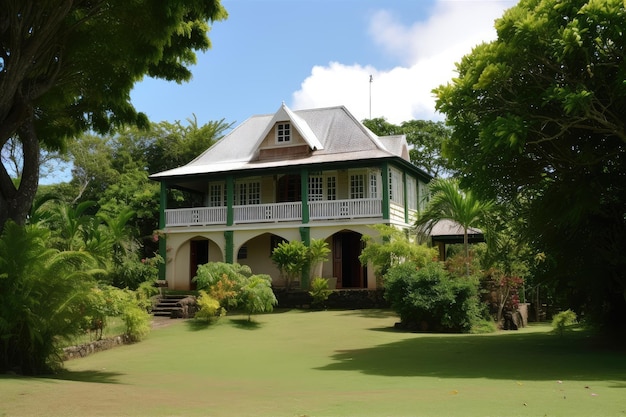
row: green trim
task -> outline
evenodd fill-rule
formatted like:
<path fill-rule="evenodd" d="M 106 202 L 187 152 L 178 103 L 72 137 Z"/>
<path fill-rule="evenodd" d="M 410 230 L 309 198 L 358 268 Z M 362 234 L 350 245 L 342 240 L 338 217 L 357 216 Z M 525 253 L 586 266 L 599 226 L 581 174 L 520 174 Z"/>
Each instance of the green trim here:
<path fill-rule="evenodd" d="M 309 282 L 310 268 L 311 266 L 308 262 L 304 267 L 302 271 L 301 280 L 301 289 L 305 290 L 309 288 L 310 284 Z M 311 243 L 310 232 L 310 227 L 300 227 L 299 230 L 301 239 L 304 244 L 309 247 Z"/>
<path fill-rule="evenodd" d="M 234 261 L 234 231 L 224 231 L 225 243 L 225 252 L 224 256 L 225 258 L 225 262 L 228 263 L 232 264 Z"/>
<path fill-rule="evenodd" d="M 390 210 L 389 187 L 389 166 L 386 162 L 381 166 L 382 186 L 382 216 L 384 220 L 390 220 Z"/>
<path fill-rule="evenodd" d="M 227 226 L 232 226 L 234 223 L 234 208 L 233 210 L 234 202 L 234 177 L 231 175 L 226 178 L 227 210 L 227 220 L 226 222 Z"/>
<path fill-rule="evenodd" d="M 305 224 L 309 223 L 309 211 L 308 200 L 309 196 L 308 191 L 309 175 L 309 171 L 305 168 L 300 169 L 301 185 L 301 189 L 302 211 L 302 223 Z"/>
<path fill-rule="evenodd" d="M 165 182 L 160 182 L 159 220 L 159 226 L 160 230 L 164 230 L 166 223 L 165 211 L 167 207 L 167 187 Z M 166 280 L 166 268 L 167 252 L 166 239 L 165 234 L 159 235 L 159 256 L 163 259 L 163 263 L 159 264 L 158 269 L 158 280 Z"/>

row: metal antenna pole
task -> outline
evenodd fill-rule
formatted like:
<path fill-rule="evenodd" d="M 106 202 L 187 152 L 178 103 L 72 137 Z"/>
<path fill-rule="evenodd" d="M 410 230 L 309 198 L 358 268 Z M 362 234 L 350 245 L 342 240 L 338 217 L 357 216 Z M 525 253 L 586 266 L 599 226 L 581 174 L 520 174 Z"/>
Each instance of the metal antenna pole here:
<path fill-rule="evenodd" d="M 373 76 L 371 74 L 369 77 L 369 118 L 371 121 L 371 88 L 373 80 Z"/>

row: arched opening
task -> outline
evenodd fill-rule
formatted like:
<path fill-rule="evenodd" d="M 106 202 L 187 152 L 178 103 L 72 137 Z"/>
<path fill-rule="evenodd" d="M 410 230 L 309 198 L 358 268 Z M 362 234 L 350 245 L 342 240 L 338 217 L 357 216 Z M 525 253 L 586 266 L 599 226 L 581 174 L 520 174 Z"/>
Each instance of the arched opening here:
<path fill-rule="evenodd" d="M 190 241 L 190 259 L 189 266 L 190 264 L 189 279 L 189 286 L 190 290 L 197 290 L 197 285 L 193 278 L 197 275 L 198 266 L 205 264 L 209 262 L 209 239 L 203 238 L 195 238 Z"/>
<path fill-rule="evenodd" d="M 332 255 L 333 263 L 333 276 L 337 278 L 337 288 L 368 288 L 366 267 L 362 266 L 359 260 L 359 257 L 363 248 L 363 243 L 361 240 L 362 234 L 352 231 L 344 230 L 333 235 Z"/>

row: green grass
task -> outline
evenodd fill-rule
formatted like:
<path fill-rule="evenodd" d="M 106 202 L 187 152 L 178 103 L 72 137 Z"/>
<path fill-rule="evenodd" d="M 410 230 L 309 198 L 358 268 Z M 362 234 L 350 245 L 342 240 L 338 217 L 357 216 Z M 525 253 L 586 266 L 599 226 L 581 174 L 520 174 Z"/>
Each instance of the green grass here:
<path fill-rule="evenodd" d="M 253 323 L 248 323 L 245 316 L 226 316 L 213 326 L 205 327 L 181 321 L 171 326 L 153 331 L 147 340 L 66 363 L 67 371 L 52 378 L 0 377 L 0 416 L 256 416 L 549 416 L 626 416 L 626 353 L 599 347 L 585 332 L 568 332 L 562 337 L 552 334 L 549 326 L 533 326 L 519 331 L 484 335 L 451 335 L 403 333 L 392 330 L 396 317 L 388 311 L 373 310 L 304 312 L 293 310 L 255 317 Z"/>
<path fill-rule="evenodd" d="M 108 317 L 105 325 L 102 332 L 102 338 L 108 338 L 113 337 L 124 334 L 126 329 L 125 323 L 123 321 L 120 317 Z M 68 346 L 79 345 L 89 343 L 97 340 L 95 332 L 87 332 L 83 334 L 75 337 L 71 340 L 63 343 L 64 347 Z"/>

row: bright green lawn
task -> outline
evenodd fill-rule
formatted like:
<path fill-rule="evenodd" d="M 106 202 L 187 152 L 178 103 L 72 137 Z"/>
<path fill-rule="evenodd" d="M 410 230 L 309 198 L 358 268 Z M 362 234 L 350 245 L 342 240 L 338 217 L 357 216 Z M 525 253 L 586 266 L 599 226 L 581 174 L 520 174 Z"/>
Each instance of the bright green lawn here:
<path fill-rule="evenodd" d="M 561 337 L 548 333 L 550 327 L 540 326 L 492 335 L 447 335 L 402 333 L 392 329 L 397 318 L 386 310 L 312 312 L 290 311 L 255 317 L 256 325 L 248 327 L 243 316 L 228 316 L 209 328 L 197 329 L 183 321 L 153 332 L 146 341 L 66 363 L 68 372 L 54 378 L 0 377 L 0 416 L 103 416 L 307 416 L 311 417 L 332 416 L 626 416 L 626 354 L 597 347 L 581 332 Z"/>

